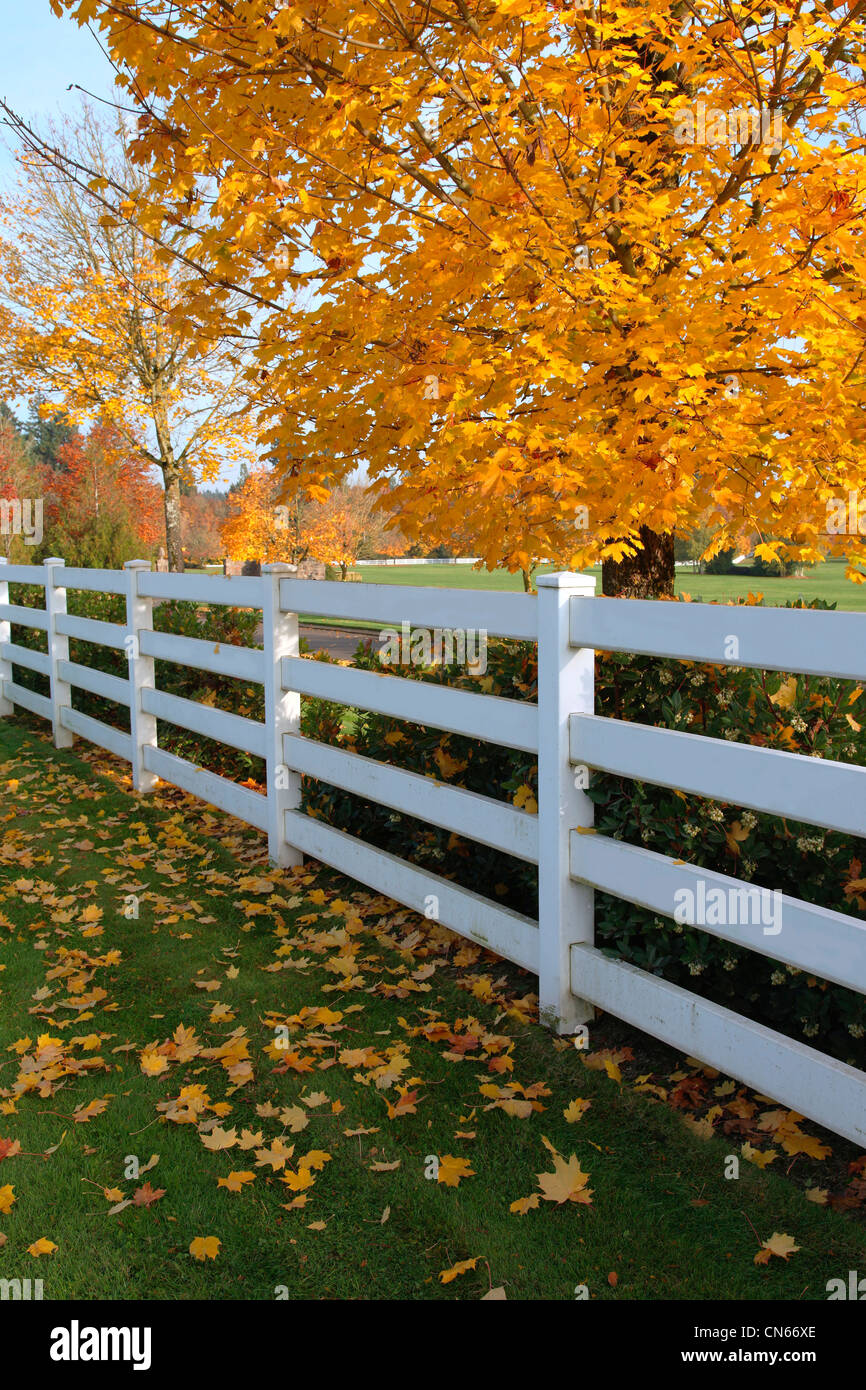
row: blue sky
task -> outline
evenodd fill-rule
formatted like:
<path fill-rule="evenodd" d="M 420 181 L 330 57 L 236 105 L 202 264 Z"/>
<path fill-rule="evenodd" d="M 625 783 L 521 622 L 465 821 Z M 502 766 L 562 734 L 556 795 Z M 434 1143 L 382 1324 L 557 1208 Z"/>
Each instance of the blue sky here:
<path fill-rule="evenodd" d="M 0 0 L 0 94 L 23 117 L 37 121 L 74 111 L 82 98 L 79 92 L 67 90 L 71 84 L 78 84 L 100 98 L 111 99 L 113 90 L 113 71 L 92 33 L 67 18 L 59 19 L 54 16 L 47 0 Z M 15 181 L 15 165 L 4 140 L 0 150 L 0 187 L 8 188 Z"/>

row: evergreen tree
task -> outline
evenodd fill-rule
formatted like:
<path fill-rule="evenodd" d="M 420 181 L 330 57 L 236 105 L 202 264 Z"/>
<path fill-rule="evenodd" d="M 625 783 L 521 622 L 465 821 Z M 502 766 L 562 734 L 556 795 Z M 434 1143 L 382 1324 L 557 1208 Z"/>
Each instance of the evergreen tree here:
<path fill-rule="evenodd" d="M 7 425 L 11 427 L 17 437 L 21 438 L 23 433 L 21 424 L 13 411 L 6 401 L 0 401 L 0 426 Z"/>
<path fill-rule="evenodd" d="M 78 433 L 63 412 L 42 418 L 40 407 L 44 402 L 44 397 L 38 393 L 30 402 L 30 413 L 25 428 L 25 436 L 29 440 L 34 458 L 39 463 L 55 471 L 63 472 L 66 468 L 61 456 L 62 447 L 71 443 L 78 437 Z"/>
<path fill-rule="evenodd" d="M 241 460 L 238 478 L 228 489 L 229 493 L 235 493 L 241 490 L 249 475 L 249 469 L 245 460 Z"/>

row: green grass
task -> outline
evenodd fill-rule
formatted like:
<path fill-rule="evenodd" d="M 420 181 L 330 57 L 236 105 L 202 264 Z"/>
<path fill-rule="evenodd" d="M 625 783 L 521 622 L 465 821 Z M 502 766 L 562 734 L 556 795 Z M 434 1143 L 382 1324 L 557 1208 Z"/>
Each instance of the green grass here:
<path fill-rule="evenodd" d="M 734 1138 L 697 1139 L 675 1111 L 614 1082 L 530 1021 L 526 1001 L 536 981 L 331 873 L 268 870 L 262 837 L 173 791 L 142 800 L 68 751 L 57 752 L 19 724 L 1 723 L 0 738 L 0 1138 L 16 1138 L 26 1153 L 0 1161 L 0 1190 L 12 1183 L 17 1201 L 1 1219 L 0 1278 L 43 1278 L 46 1298 L 271 1299 L 282 1285 L 292 1298 L 476 1299 L 497 1285 L 511 1298 L 571 1300 L 580 1283 L 597 1299 L 824 1299 L 826 1280 L 866 1266 L 866 1234 L 858 1220 L 812 1204 L 785 1178 L 742 1161 L 738 1181 L 724 1180 L 725 1156 L 739 1147 Z M 193 1124 L 169 1123 L 156 1108 L 187 1085 L 204 1086 L 212 1102 L 230 1107 L 219 1123 L 295 1143 L 295 1157 L 315 1148 L 330 1154 L 302 1209 L 284 1209 L 294 1194 L 249 1151 L 208 1152 Z M 141 1050 L 169 1039 L 181 1023 L 212 1049 L 243 1027 L 255 1078 L 237 1089 L 218 1060 L 195 1054 L 159 1076 L 141 1073 Z M 553 1166 L 542 1135 L 590 1174 L 591 1205 L 545 1203 L 521 1217 L 508 1211 Z M 101 1056 L 109 1069 L 59 1074 L 43 1094 L 12 1095 L 24 1038 L 29 1056 L 42 1033 L 58 1039 L 75 1064 Z M 263 1048 L 274 1040 L 274 1021 L 320 1005 L 343 1015 L 297 1026 L 290 1043 L 314 1070 L 277 1074 Z M 542 1111 L 522 1120 L 486 1106 L 479 1085 L 511 1081 L 549 1086 Z M 341 1050 L 405 1046 L 406 1069 L 383 1088 L 362 1082 L 363 1065 L 338 1061 Z M 409 1029 L 432 1018 L 474 1020 L 480 1045 L 457 1061 L 443 1055 L 453 1044 L 410 1037 Z M 140 1182 L 123 1180 L 129 1155 L 145 1162 L 156 1152 L 160 1162 L 142 1179 L 166 1192 L 150 1209 L 132 1206 L 112 1217 L 102 1189 L 119 1188 L 130 1198 Z M 424 1178 L 428 1154 L 467 1158 L 475 1172 L 453 1189 Z M 754 1265 L 760 1240 L 789 1232 L 801 1248 L 790 1260 Z M 262 1103 L 307 1109 L 310 1125 L 301 1133 L 285 1135 L 281 1121 L 255 1112 Z M 417 1113 L 387 1118 L 401 1083 L 418 1092 Z M 200 1265 L 188 1252 L 197 1236 L 219 1237 L 218 1259 Z M 236 1196 L 216 1184 L 233 1169 L 255 1171 L 256 1180 Z M 443 1286 L 438 1272 L 477 1255 L 478 1268 Z M 577 1124 L 567 1124 L 561 1111 L 578 1095 L 593 1103 Z M 75 1108 L 108 1097 L 107 1109 L 86 1123 L 74 1122 Z M 41 1236 L 57 1244 L 56 1254 L 36 1259 L 25 1252 Z M 130 892 L 140 897 L 140 920 L 126 920 L 121 909 Z M 513 1073 L 489 1066 L 509 1047 Z M 216 1000 L 234 1017 L 209 1021 Z M 398 1161 L 399 1168 L 373 1173 L 371 1163 Z M 329 1099 L 309 1109 L 303 1100 L 318 1091 Z M 209 993 L 195 982 L 219 982 Z"/>
<path fill-rule="evenodd" d="M 676 594 L 688 593 L 695 601 L 722 602 L 760 591 L 768 605 L 779 605 L 802 597 L 808 600 L 817 598 L 836 603 L 839 609 L 866 611 L 866 585 L 857 585 L 846 579 L 844 561 L 831 561 L 806 571 L 806 576 L 782 579 L 760 579 L 743 576 L 708 576 L 677 569 Z M 364 582 L 522 592 L 523 585 L 520 573 L 477 571 L 468 566 L 444 566 L 426 565 L 397 567 L 364 565 L 360 569 Z M 601 591 L 601 570 L 597 567 L 588 571 L 597 577 L 597 593 Z"/>

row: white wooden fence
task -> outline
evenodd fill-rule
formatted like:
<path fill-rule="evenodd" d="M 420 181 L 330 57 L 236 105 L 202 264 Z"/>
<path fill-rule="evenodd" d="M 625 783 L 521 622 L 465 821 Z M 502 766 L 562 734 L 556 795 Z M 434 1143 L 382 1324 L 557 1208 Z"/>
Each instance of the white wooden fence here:
<path fill-rule="evenodd" d="M 539 975 L 541 1018 L 562 1033 L 573 1032 L 600 1007 L 866 1147 L 866 1074 L 598 950 L 593 943 L 593 891 L 601 890 L 669 917 L 684 887 L 748 894 L 755 886 L 595 833 L 583 769 L 599 770 L 860 836 L 866 835 L 866 768 L 602 717 L 594 713 L 594 651 L 624 651 L 692 661 L 866 679 L 866 615 L 594 598 L 594 581 L 568 573 L 539 577 L 538 596 L 296 580 L 290 565 L 266 565 L 259 579 L 151 573 L 147 562 L 132 561 L 120 572 L 69 569 L 53 558 L 40 567 L 6 565 L 0 572 L 0 716 L 20 706 L 51 721 L 57 747 L 82 737 L 131 762 L 134 787 L 145 793 L 161 778 L 268 833 L 271 860 L 288 867 L 308 855 L 422 913 L 462 934 Z M 299 658 L 298 614 L 462 630 L 538 642 L 538 705 Z M 538 755 L 538 814 L 301 736 L 300 700 L 306 694 Z M 301 776 L 321 780 L 539 866 L 539 919 L 530 919 L 301 812 Z M 866 924 L 856 918 L 783 896 L 778 930 L 739 920 L 709 926 L 693 911 L 689 924 L 817 976 L 866 993 Z M 153 631 L 153 602 L 170 599 L 261 609 L 265 650 L 243 649 Z M 264 724 L 159 691 L 155 683 L 155 658 L 264 685 Z M 157 719 L 266 759 L 268 795 L 258 794 L 158 748 Z M 125 627 L 67 614 L 67 589 L 126 595 Z M 123 680 L 69 661 L 69 637 L 126 650 L 130 676 Z M 70 707 L 73 686 L 130 708 L 130 735 Z M 44 611 L 9 604 L 9 582 L 44 586 Z M 12 623 L 47 632 L 47 656 L 11 643 Z M 12 680 L 13 663 L 50 677 L 50 697 L 34 694 Z"/>

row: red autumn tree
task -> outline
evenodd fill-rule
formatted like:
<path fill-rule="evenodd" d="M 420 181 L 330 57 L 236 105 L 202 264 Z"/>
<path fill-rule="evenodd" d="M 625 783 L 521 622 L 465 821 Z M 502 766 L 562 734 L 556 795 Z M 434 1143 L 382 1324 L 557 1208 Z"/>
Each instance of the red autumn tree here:
<path fill-rule="evenodd" d="M 51 552 L 63 556 L 70 564 L 116 569 L 127 559 L 150 555 L 164 539 L 161 490 L 151 476 L 151 466 L 132 451 L 115 429 L 100 421 L 86 437 L 80 436 L 60 449 L 61 470 L 50 473 L 45 483 L 49 504 L 49 539 Z"/>

